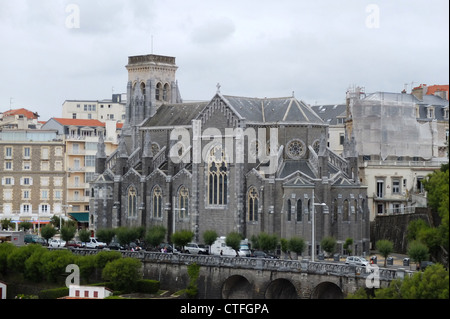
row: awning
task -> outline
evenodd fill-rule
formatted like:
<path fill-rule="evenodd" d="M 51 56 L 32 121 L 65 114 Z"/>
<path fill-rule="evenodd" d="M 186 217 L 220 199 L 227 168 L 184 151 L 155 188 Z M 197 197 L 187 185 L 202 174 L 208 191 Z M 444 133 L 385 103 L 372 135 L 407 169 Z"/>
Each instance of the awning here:
<path fill-rule="evenodd" d="M 73 213 L 68 213 L 69 215 L 77 221 L 83 223 L 88 223 L 89 221 L 89 212 L 81 212 L 77 213 L 71 212 Z"/>

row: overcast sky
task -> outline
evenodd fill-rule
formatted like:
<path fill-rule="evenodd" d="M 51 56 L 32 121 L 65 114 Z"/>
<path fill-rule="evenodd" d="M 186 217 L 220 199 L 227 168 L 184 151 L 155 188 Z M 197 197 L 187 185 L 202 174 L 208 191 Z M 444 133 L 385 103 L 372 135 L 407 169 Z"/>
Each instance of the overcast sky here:
<path fill-rule="evenodd" d="M 345 93 L 351 85 L 365 86 L 366 92 L 384 91 L 395 92 L 423 83 L 430 84 L 449 84 L 449 0 L 419 0 L 319 0 L 315 1 L 285 0 L 166 0 L 162 1 L 136 0 L 68 0 L 0 0 L 0 112 L 22 107 L 40 113 L 40 121 L 61 116 L 62 103 L 69 99 L 87 99 L 98 100 L 110 98 L 112 93 L 125 93 L 127 81 L 126 63 L 129 56 L 154 53 L 176 57 L 178 82 L 183 100 L 209 100 L 215 95 L 217 82 L 221 84 L 221 92 L 226 95 L 254 97 L 283 97 L 293 95 L 309 104 L 336 104 L 345 102 Z"/>

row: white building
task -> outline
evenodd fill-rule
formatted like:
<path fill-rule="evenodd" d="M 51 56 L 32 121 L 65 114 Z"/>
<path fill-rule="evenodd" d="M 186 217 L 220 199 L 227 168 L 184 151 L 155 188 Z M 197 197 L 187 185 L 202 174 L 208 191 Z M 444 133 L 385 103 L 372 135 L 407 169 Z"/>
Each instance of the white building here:
<path fill-rule="evenodd" d="M 1 281 L 0 282 L 0 300 L 2 299 L 6 299 L 7 287 L 6 283 L 5 283 Z"/>
<path fill-rule="evenodd" d="M 69 298 L 93 299 L 103 299 L 107 297 L 112 295 L 112 291 L 106 287 L 88 286 L 70 285 L 69 288 Z"/>
<path fill-rule="evenodd" d="M 379 214 L 399 214 L 413 212 L 415 207 L 425 207 L 427 203 L 426 194 L 422 182 L 433 171 L 440 169 L 441 164 L 448 162 L 448 140 L 449 122 L 448 101 L 436 95 L 424 95 L 421 99 L 412 94 L 402 93 L 378 92 L 367 94 L 360 88 L 354 88 L 347 93 L 347 110 L 346 127 L 348 140 L 354 140 L 359 157 L 359 166 L 361 183 L 368 186 L 368 202 L 372 220 Z"/>
<path fill-rule="evenodd" d="M 79 119 L 95 119 L 104 122 L 112 120 L 122 124 L 125 117 L 126 94 L 113 94 L 112 99 L 98 100 L 66 100 L 62 106 L 62 118 Z"/>

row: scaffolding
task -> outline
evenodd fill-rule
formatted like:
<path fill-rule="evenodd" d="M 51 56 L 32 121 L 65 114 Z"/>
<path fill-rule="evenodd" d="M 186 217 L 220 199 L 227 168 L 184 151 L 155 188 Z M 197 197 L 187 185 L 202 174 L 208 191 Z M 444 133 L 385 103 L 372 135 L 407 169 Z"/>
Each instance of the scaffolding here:
<path fill-rule="evenodd" d="M 357 152 L 361 155 L 379 155 L 382 160 L 386 160 L 389 157 L 418 157 L 427 160 L 432 158 L 433 154 L 433 136 L 437 136 L 437 126 L 435 121 L 430 121 L 421 123 L 417 121 L 419 100 L 414 96 L 409 94 L 378 92 L 369 94 L 362 98 L 359 90 L 350 95 L 350 111 L 352 115 L 353 125 L 352 130 L 355 137 L 358 141 L 357 146 Z"/>

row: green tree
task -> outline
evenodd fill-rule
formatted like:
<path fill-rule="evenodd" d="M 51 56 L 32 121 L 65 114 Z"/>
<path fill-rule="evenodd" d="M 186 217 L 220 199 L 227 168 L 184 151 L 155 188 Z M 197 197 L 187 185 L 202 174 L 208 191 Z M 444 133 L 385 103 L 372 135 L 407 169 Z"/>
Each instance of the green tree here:
<path fill-rule="evenodd" d="M 102 279 L 110 281 L 114 284 L 114 289 L 119 290 L 125 292 L 131 292 L 136 286 L 138 280 L 142 279 L 142 275 L 140 271 L 141 263 L 138 259 L 128 258 L 121 258 L 107 263 L 103 269 L 102 274 Z"/>
<path fill-rule="evenodd" d="M 11 229 L 14 225 L 14 223 L 10 220 L 12 219 L 4 219 L 0 221 L 1 226 L 1 230 L 8 230 L 11 226 Z"/>
<path fill-rule="evenodd" d="M 20 248 L 17 247 L 13 244 L 7 242 L 5 243 L 1 243 L 0 246 L 0 274 L 6 275 L 8 271 L 8 258 L 15 250 Z"/>
<path fill-rule="evenodd" d="M 427 259 L 429 255 L 429 251 L 427 246 L 421 242 L 417 240 L 415 240 L 411 242 L 410 241 L 407 253 L 410 258 L 414 261 L 419 264 L 419 269 L 420 269 L 422 261 L 427 260 Z"/>
<path fill-rule="evenodd" d="M 189 298 L 194 298 L 197 296 L 198 292 L 198 284 L 197 282 L 199 277 L 200 267 L 198 264 L 194 263 L 188 266 L 188 270 L 189 282 L 188 286 L 186 290 L 186 293 Z"/>
<path fill-rule="evenodd" d="M 424 181 L 424 185 L 427 195 L 428 206 L 433 210 L 438 212 L 441 218 L 441 222 L 437 229 L 441 240 L 439 245 L 443 246 L 448 252 L 449 246 L 449 165 L 443 165 L 440 170 L 434 172 L 428 176 L 428 179 Z"/>
<path fill-rule="evenodd" d="M 280 241 L 281 251 L 286 255 L 288 251 L 289 247 L 288 249 L 288 243 L 289 243 L 287 239 L 283 238 L 281 238 Z"/>
<path fill-rule="evenodd" d="M 384 263 L 384 267 L 386 267 L 386 260 L 389 255 L 393 250 L 393 244 L 391 241 L 387 240 L 378 240 L 376 243 L 376 248 L 381 255 L 385 258 Z"/>
<path fill-rule="evenodd" d="M 111 243 L 115 235 L 115 230 L 111 228 L 105 228 L 97 230 L 96 235 L 97 239 L 102 242 L 104 242 L 107 244 Z"/>
<path fill-rule="evenodd" d="M 63 226 L 60 231 L 62 240 L 66 241 L 66 242 L 73 239 L 75 235 L 76 231 L 76 228 L 72 226 Z"/>
<path fill-rule="evenodd" d="M 57 232 L 57 230 L 50 224 L 46 224 L 41 230 L 41 236 L 46 240 L 48 244 L 48 240 L 54 236 Z"/>
<path fill-rule="evenodd" d="M 90 233 L 89 231 L 85 229 L 80 229 L 78 233 L 79 240 L 83 243 L 89 242 L 90 238 Z"/>
<path fill-rule="evenodd" d="M 242 239 L 242 235 L 236 232 L 232 232 L 230 233 L 229 233 L 225 240 L 225 244 L 230 247 L 236 251 L 236 256 L 238 256 L 238 252 L 240 248 L 240 243 Z"/>
<path fill-rule="evenodd" d="M 98 253 L 97 253 L 95 257 L 95 267 L 101 269 L 103 269 L 106 265 L 108 263 L 118 259 L 122 258 L 122 254 L 120 252 L 116 251 L 102 251 Z"/>
<path fill-rule="evenodd" d="M 140 234 L 140 230 L 137 228 L 133 227 L 133 228 L 124 227 L 120 227 L 116 229 L 116 235 L 118 240 L 121 245 L 127 246 L 132 242 L 139 238 Z"/>
<path fill-rule="evenodd" d="M 330 236 L 326 236 L 328 237 L 324 237 L 321 241 L 321 244 L 320 244 L 322 248 L 328 255 L 332 255 L 335 251 L 337 243 L 336 239 Z"/>
<path fill-rule="evenodd" d="M 407 241 L 411 241 L 415 240 L 419 238 L 419 234 L 422 230 L 427 228 L 429 227 L 427 223 L 422 219 L 417 219 L 417 220 L 410 221 L 407 227 Z"/>
<path fill-rule="evenodd" d="M 44 280 L 44 269 L 43 256 L 52 252 L 42 247 L 39 247 L 42 249 L 36 249 L 29 257 L 25 262 L 24 278 L 28 280 L 36 282 L 40 282 Z"/>
<path fill-rule="evenodd" d="M 375 299 L 449 299 L 449 272 L 440 264 L 435 264 L 430 266 L 429 266 L 422 272 L 415 272 L 411 277 L 407 276 L 403 279 L 395 279 L 390 283 L 389 287 L 375 290 Z"/>
<path fill-rule="evenodd" d="M 218 236 L 217 232 L 213 230 L 208 230 L 203 233 L 203 237 L 205 244 L 211 247 L 211 246 L 216 240 Z"/>
<path fill-rule="evenodd" d="M 266 233 L 262 232 L 256 237 L 258 237 L 257 241 L 259 245 L 259 248 L 264 251 L 270 251 L 275 250 L 278 244 L 278 239 L 276 235 L 270 235 Z"/>
<path fill-rule="evenodd" d="M 352 250 L 353 240 L 352 238 L 347 238 L 343 245 L 343 247 L 348 253 L 350 255 L 352 254 Z"/>
<path fill-rule="evenodd" d="M 76 256 L 76 259 L 74 263 L 78 265 L 80 270 L 80 279 L 84 279 L 87 283 L 96 269 L 95 265 L 96 263 L 97 255 L 87 255 L 85 256 Z"/>
<path fill-rule="evenodd" d="M 145 239 L 147 243 L 154 247 L 157 247 L 164 239 L 166 235 L 166 228 L 162 226 L 152 226 L 147 232 Z"/>
<path fill-rule="evenodd" d="M 19 273 L 23 273 L 25 269 L 25 263 L 30 256 L 34 253 L 39 250 L 43 250 L 46 249 L 41 246 L 42 245 L 36 245 L 32 244 L 30 245 L 22 246 L 15 250 L 10 253 L 7 260 L 9 269 L 13 269 L 14 271 Z"/>
<path fill-rule="evenodd" d="M 27 231 L 33 227 L 33 224 L 30 222 L 28 222 L 24 221 L 26 222 L 22 222 L 19 224 L 19 228 L 26 232 Z"/>
<path fill-rule="evenodd" d="M 306 247 L 306 245 L 304 239 L 299 237 L 293 237 L 289 239 L 288 246 L 289 250 L 293 252 L 297 253 L 297 255 L 301 255 L 305 249 Z"/>
<path fill-rule="evenodd" d="M 194 233 L 191 231 L 185 230 L 181 230 L 172 234 L 172 242 L 173 242 L 175 246 L 180 246 L 182 250 L 184 250 L 184 246 L 190 242 L 191 242 L 194 236 Z"/>
<path fill-rule="evenodd" d="M 75 259 L 75 255 L 74 255 L 68 250 L 54 250 L 42 255 L 42 270 L 44 275 L 48 281 L 53 282 L 57 282 L 58 278 L 61 278 L 61 274 L 65 274 L 65 270 L 68 265 L 74 263 Z"/>

